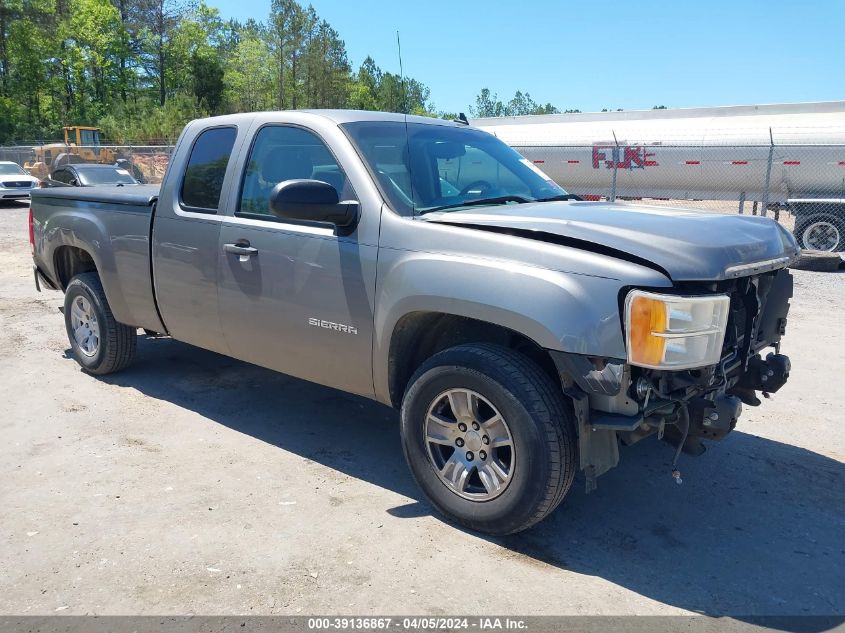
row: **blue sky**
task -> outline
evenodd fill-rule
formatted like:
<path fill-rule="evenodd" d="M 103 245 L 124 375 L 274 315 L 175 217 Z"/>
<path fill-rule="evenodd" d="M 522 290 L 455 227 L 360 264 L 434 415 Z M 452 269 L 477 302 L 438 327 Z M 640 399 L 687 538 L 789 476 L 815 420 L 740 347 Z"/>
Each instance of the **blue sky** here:
<path fill-rule="evenodd" d="M 842 84 L 845 40 L 840 32 L 845 21 L 845 0 L 785 1 L 698 0 L 573 1 L 430 0 L 412 3 L 399 0 L 312 0 L 317 12 L 331 23 L 345 41 L 354 68 L 369 54 L 383 69 L 397 72 L 396 31 L 400 32 L 405 73 L 428 85 L 438 110 L 467 111 L 482 87 L 488 87 L 506 101 L 517 89 L 530 92 L 535 101 L 588 111 L 610 108 L 638 109 L 660 104 L 681 107 L 833 100 L 845 99 Z M 206 0 L 209 5 L 218 7 L 223 17 L 266 19 L 270 0 Z"/>

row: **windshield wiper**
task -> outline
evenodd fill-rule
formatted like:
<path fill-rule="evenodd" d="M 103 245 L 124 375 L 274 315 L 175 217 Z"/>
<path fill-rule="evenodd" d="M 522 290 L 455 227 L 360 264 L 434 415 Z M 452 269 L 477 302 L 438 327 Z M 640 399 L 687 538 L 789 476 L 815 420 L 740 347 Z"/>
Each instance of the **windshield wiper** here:
<path fill-rule="evenodd" d="M 419 211 L 420 215 L 438 211 L 463 207 L 468 206 L 475 206 L 504 204 L 509 202 L 522 203 L 534 202 L 534 199 L 524 197 L 517 195 L 503 195 L 503 196 L 475 199 L 452 204 L 435 207 Z"/>
<path fill-rule="evenodd" d="M 544 198 L 537 199 L 537 202 L 558 201 L 584 201 L 581 197 L 575 194 L 571 194 L 567 193 Z"/>

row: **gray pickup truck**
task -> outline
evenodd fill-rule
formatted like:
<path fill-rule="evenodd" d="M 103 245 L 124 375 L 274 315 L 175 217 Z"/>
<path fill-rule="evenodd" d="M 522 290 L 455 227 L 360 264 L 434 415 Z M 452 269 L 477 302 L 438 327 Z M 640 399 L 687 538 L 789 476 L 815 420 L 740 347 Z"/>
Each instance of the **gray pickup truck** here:
<path fill-rule="evenodd" d="M 680 481 L 675 465 L 681 452 L 703 453 L 702 439 L 721 439 L 734 428 L 743 403 L 754 406 L 786 382 L 791 364 L 780 351 L 793 283 L 786 266 L 800 253 L 791 234 L 771 219 L 745 216 L 716 216 L 675 209 L 578 201 L 496 137 L 458 122 L 355 111 L 294 111 L 224 116 L 191 122 L 182 133 L 161 187 L 40 189 L 33 191 L 30 229 L 36 284 L 65 292 L 64 318 L 73 355 L 86 372 L 99 375 L 121 370 L 133 360 L 139 328 L 396 407 L 404 451 L 413 477 L 438 511 L 469 528 L 499 535 L 523 530 L 552 512 L 570 489 L 577 470 L 583 470 L 588 491 L 619 460 L 619 448 L 653 435 L 670 443 L 666 468 Z"/>

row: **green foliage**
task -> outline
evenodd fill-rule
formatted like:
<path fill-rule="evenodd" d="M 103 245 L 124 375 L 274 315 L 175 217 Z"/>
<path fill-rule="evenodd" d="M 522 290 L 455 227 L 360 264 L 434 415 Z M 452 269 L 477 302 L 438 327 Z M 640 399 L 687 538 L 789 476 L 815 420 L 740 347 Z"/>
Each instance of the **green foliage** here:
<path fill-rule="evenodd" d="M 356 108 L 455 118 L 457 114 L 436 111 L 428 88 L 418 80 L 384 71 L 368 56 L 356 71 L 349 62 L 344 42 L 339 33 L 310 6 L 304 6 L 297 0 L 272 0 L 266 22 L 222 20 L 217 10 L 200 0 L 0 0 L 0 143 L 59 139 L 62 125 L 97 125 L 103 128 L 106 142 L 119 144 L 173 142 L 188 119 L 231 112 L 292 108 Z M 477 116 L 557 113 L 556 106 L 536 103 L 529 93 L 519 91 L 505 104 L 486 87 L 479 95 L 472 113 Z"/>
<path fill-rule="evenodd" d="M 218 58 L 210 54 L 194 51 L 191 56 L 191 72 L 193 80 L 193 92 L 199 106 L 204 108 L 213 114 L 219 113 L 224 97 L 224 69 Z"/>
<path fill-rule="evenodd" d="M 62 125 L 83 124 L 102 126 L 108 143 L 172 141 L 187 121 L 199 116 L 277 108 L 354 108 L 388 110 L 433 115 L 428 88 L 417 80 L 383 72 L 369 57 L 355 73 L 347 58 L 346 47 L 338 32 L 310 6 L 305 7 L 296 0 L 272 0 L 267 22 L 222 20 L 218 11 L 199 0 L 0 0 L 0 142 L 60 138 Z"/>
<path fill-rule="evenodd" d="M 367 57 L 361 66 L 350 91 L 349 106 L 356 109 L 398 112 L 428 116 L 433 116 L 434 107 L 430 102 L 430 91 L 425 85 L 412 78 L 403 78 L 398 75 L 382 71 L 371 57 Z"/>
<path fill-rule="evenodd" d="M 273 70 L 274 58 L 269 44 L 262 29 L 255 28 L 250 31 L 245 31 L 230 56 L 224 70 L 224 99 L 228 107 L 233 111 L 261 111 L 271 109 L 275 103 L 275 76 Z"/>
<path fill-rule="evenodd" d="M 538 104 L 527 92 L 517 91 L 512 99 L 506 103 L 501 102 L 496 93 L 492 93 L 488 88 L 483 88 L 476 98 L 476 106 L 469 108 L 474 117 L 491 117 L 548 114 L 556 114 L 561 111 L 550 103 Z M 567 110 L 567 112 L 577 112 L 577 110 Z"/>
<path fill-rule="evenodd" d="M 208 112 L 198 106 L 194 97 L 190 95 L 180 94 L 168 99 L 163 107 L 154 99 L 144 99 L 137 102 L 117 103 L 114 111 L 102 117 L 98 122 L 109 142 L 116 144 L 159 144 L 173 142 L 178 136 L 187 121 L 196 118 L 207 116 Z"/>

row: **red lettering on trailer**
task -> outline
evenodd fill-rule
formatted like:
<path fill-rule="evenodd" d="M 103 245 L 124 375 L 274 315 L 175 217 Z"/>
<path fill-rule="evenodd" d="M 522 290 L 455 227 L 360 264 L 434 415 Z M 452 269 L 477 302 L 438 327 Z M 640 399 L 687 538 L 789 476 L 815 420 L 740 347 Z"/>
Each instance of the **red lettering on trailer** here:
<path fill-rule="evenodd" d="M 629 146 L 625 146 L 623 153 L 623 162 L 617 167 L 630 168 L 633 166 L 640 167 L 644 167 L 644 161 L 639 152 L 639 148 Z"/>
<path fill-rule="evenodd" d="M 783 164 L 786 165 L 800 165 L 800 161 L 784 161 Z"/>
<path fill-rule="evenodd" d="M 593 168 L 598 169 L 603 162 L 606 169 L 641 169 L 647 167 L 654 167 L 660 164 L 652 158 L 656 155 L 652 152 L 648 152 L 645 147 L 635 146 L 594 145 L 592 155 Z M 607 158 L 609 152 L 611 155 L 611 159 Z M 621 156 L 621 160 L 617 159 Z"/>
<path fill-rule="evenodd" d="M 533 163 L 536 164 L 544 164 L 545 161 L 543 160 L 534 160 Z"/>
<path fill-rule="evenodd" d="M 700 165 L 700 161 L 694 160 L 688 160 L 684 162 L 686 163 L 684 164 L 691 165 Z"/>
<path fill-rule="evenodd" d="M 567 163 L 570 164 L 576 164 L 580 163 L 580 160 L 567 160 Z"/>
<path fill-rule="evenodd" d="M 734 165 L 747 165 L 748 163 L 748 161 L 740 161 L 734 160 L 736 161 L 731 161 L 731 164 Z"/>
<path fill-rule="evenodd" d="M 594 145 L 592 151 L 592 160 L 593 168 L 595 169 L 599 168 L 599 164 L 603 161 L 608 169 L 613 169 L 613 161 L 606 161 L 606 152 L 600 151 L 603 149 L 614 149 L 614 146 L 602 145 Z"/>

